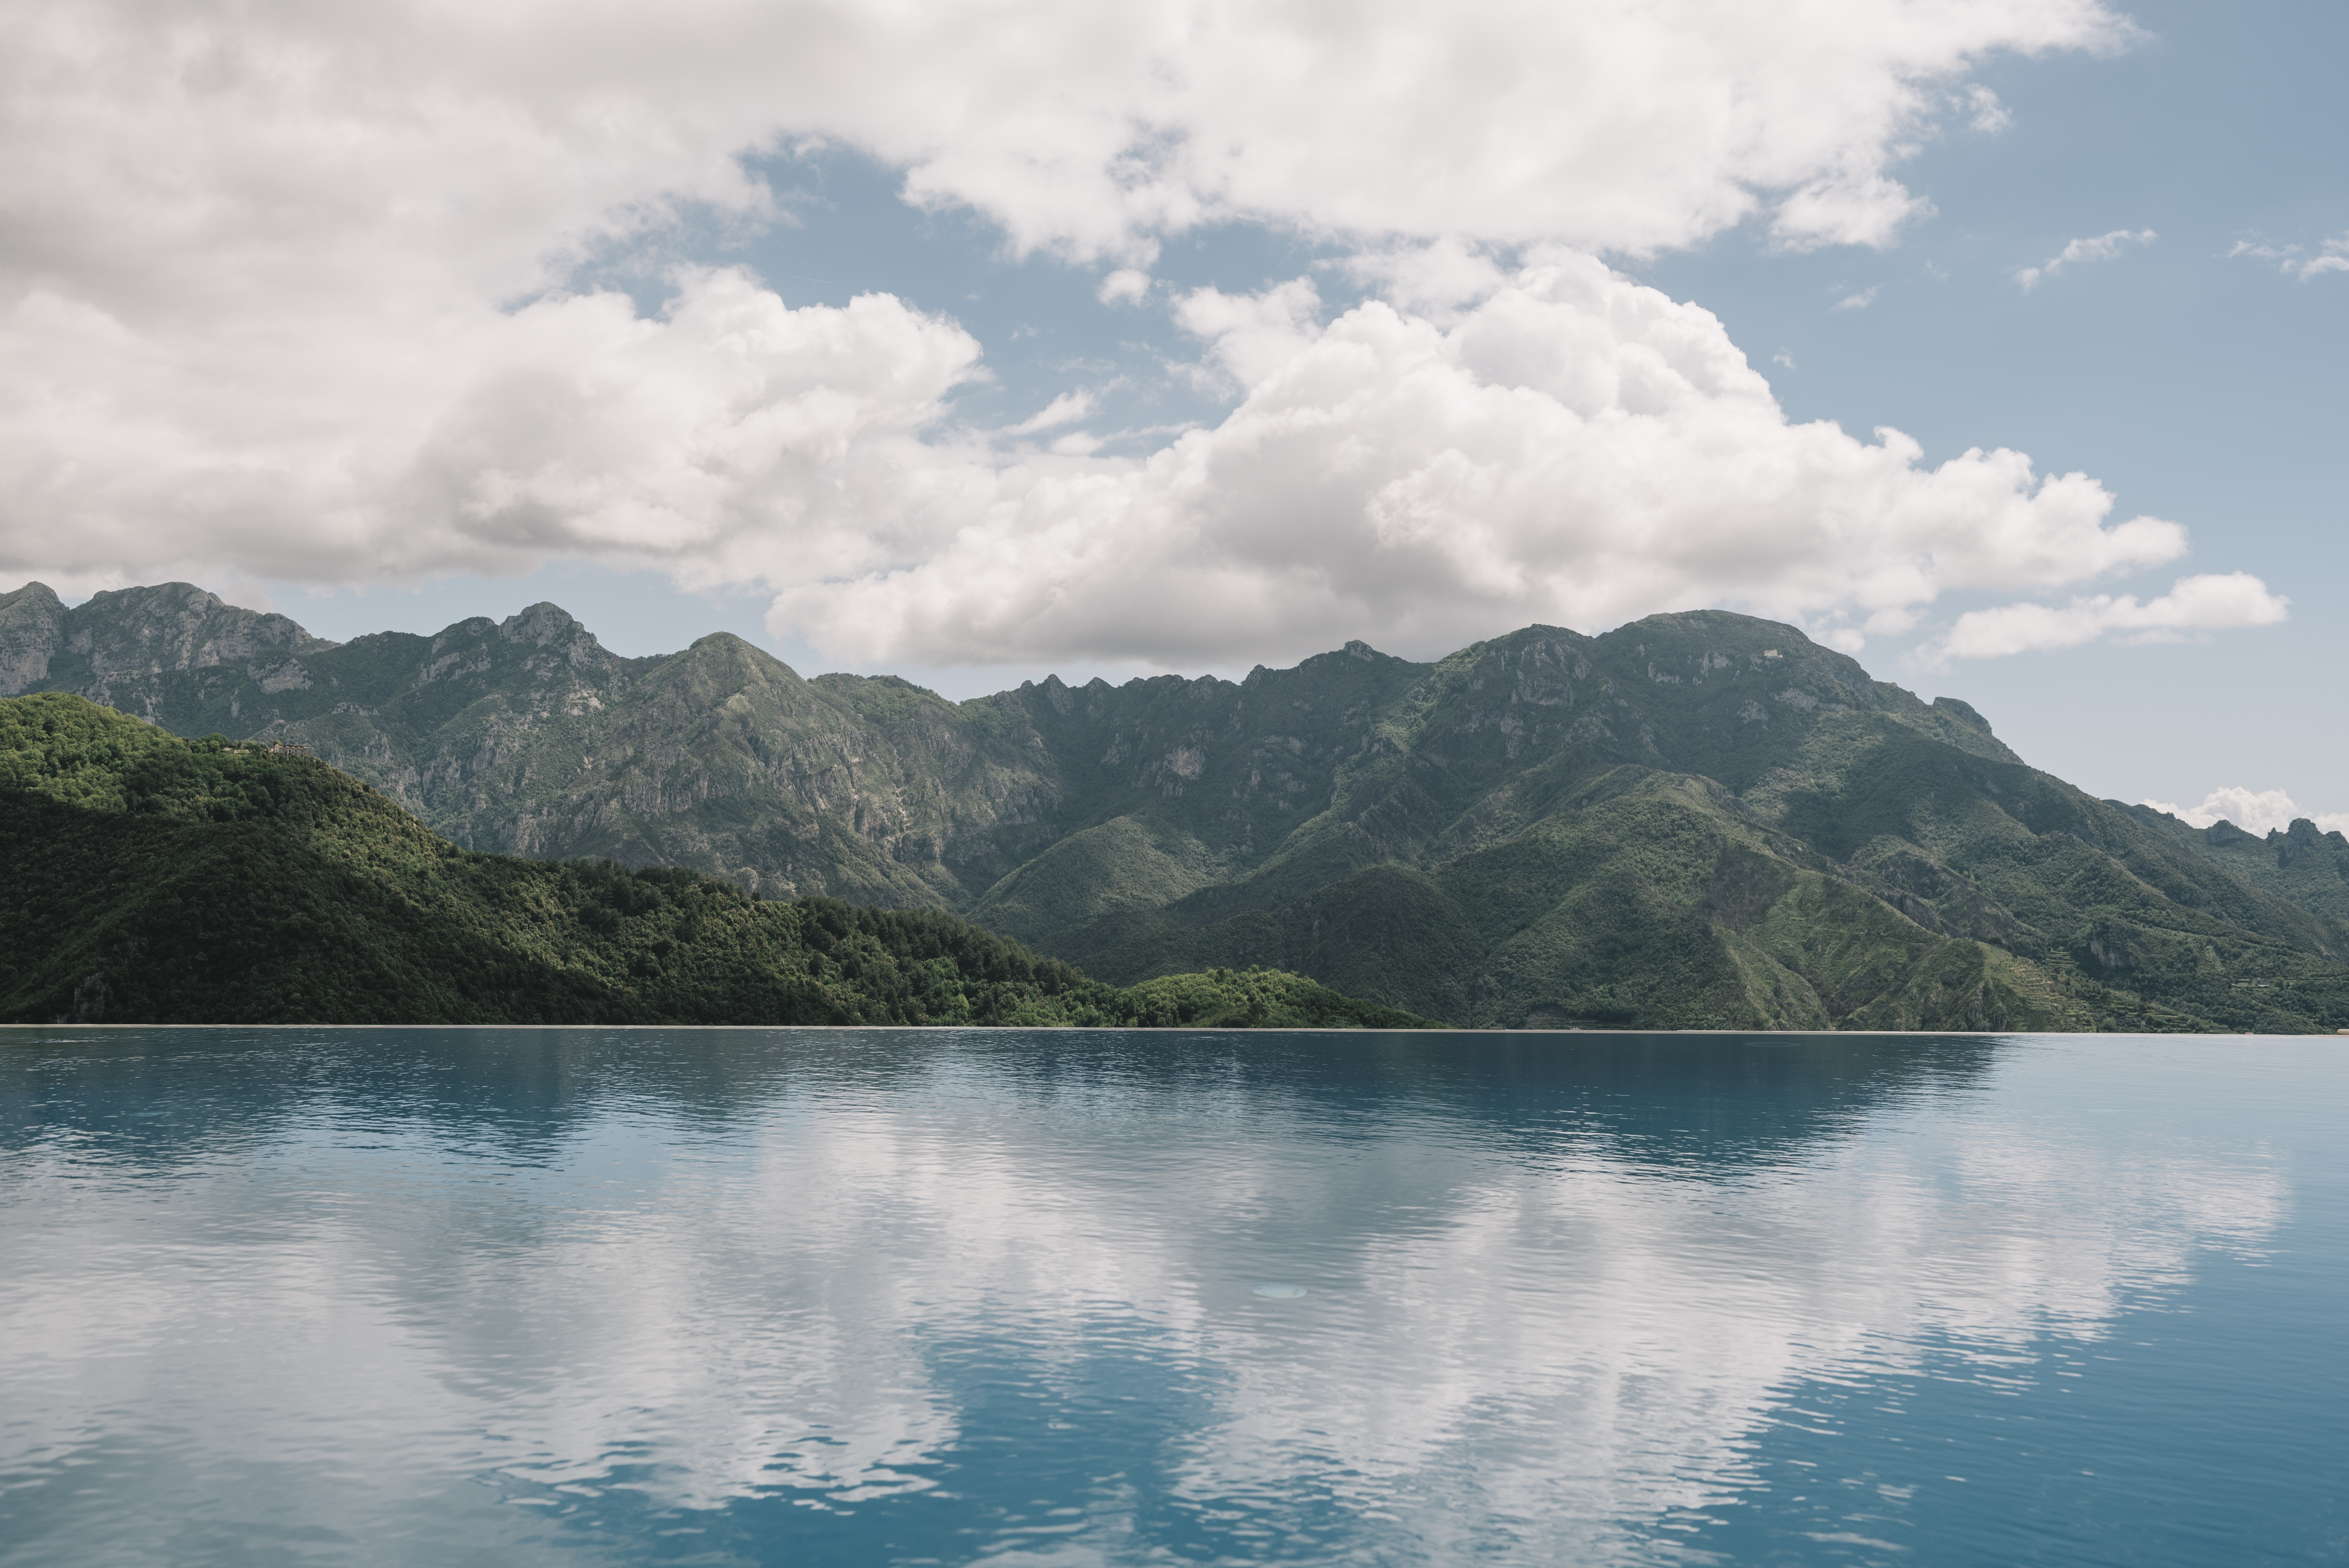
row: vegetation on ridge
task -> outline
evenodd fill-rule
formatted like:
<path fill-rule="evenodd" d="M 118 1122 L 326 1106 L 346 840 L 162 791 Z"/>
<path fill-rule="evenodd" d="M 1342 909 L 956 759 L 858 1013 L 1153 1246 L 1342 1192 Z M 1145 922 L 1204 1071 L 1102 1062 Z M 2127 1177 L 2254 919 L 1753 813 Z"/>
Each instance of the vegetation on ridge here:
<path fill-rule="evenodd" d="M 218 730 L 306 744 L 465 849 L 696 869 L 765 898 L 810 896 L 954 913 L 1113 985 L 1262 965 L 1411 1013 L 1472 1026 L 2333 1030 L 2349 1023 L 2349 841 L 2302 821 L 2265 840 L 2092 797 L 2023 763 L 1964 702 L 1920 699 L 1786 625 L 1721 611 L 1656 615 L 1597 636 L 1533 625 L 1421 664 L 1356 644 L 1238 681 L 1169 676 L 1071 686 L 1053 677 L 957 704 L 893 676 L 802 676 L 741 639 L 717 633 L 670 656 L 621 660 L 552 603 L 422 636 L 384 633 L 336 646 L 183 583 L 116 591 L 69 609 L 38 583 L 0 595 L 0 691 L 72 689 L 189 737 Z"/>
<path fill-rule="evenodd" d="M 1348 998 L 1290 974 L 1224 970 L 1115 988 L 942 912 L 867 909 L 828 898 L 765 903 L 694 871 L 534 861 L 457 849 L 367 787 L 316 760 L 238 747 L 219 735 L 188 741 L 74 696 L 46 694 L 0 702 L 0 1018 L 11 1021 L 889 1024 L 1420 1027 L 1425 1020 Z"/>

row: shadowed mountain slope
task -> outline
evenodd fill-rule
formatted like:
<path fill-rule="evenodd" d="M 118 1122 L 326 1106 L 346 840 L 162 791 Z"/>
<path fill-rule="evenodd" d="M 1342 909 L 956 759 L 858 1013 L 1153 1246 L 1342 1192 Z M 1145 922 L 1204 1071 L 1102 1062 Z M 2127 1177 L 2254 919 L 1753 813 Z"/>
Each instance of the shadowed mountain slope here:
<path fill-rule="evenodd" d="M 2127 809 L 2166 844 L 2208 859 L 2256 888 L 2336 921 L 2349 922 L 2349 839 L 2338 830 L 2322 831 L 2305 817 L 2261 837 L 2223 820 L 2199 830 L 2174 816 L 2140 804 Z"/>
<path fill-rule="evenodd" d="M 876 910 L 827 899 L 765 903 L 691 871 L 538 861 L 464 851 L 439 838 L 378 792 L 313 758 L 237 748 L 213 737 L 190 742 L 69 694 L 0 699 L 0 1020 L 25 1022 L 594 1023 L 1417 1026 L 1425 1021 L 1339 995 L 1298 976 L 1263 972 L 1167 976 L 1118 989 L 942 912 Z"/>
<path fill-rule="evenodd" d="M 388 634 L 333 647 L 287 633 L 222 663 L 144 670 L 69 665 L 26 684 L 78 690 L 176 730 L 303 741 L 465 847 L 692 867 L 767 897 L 823 892 L 856 903 L 948 910 L 1115 981 L 1257 963 L 1453 1023 L 1838 1027 L 2330 1028 L 2348 1025 L 2335 835 L 2244 850 L 2032 770 L 1961 701 L 1924 702 L 1785 625 L 1716 611 L 1657 616 L 1596 637 L 1537 625 L 1419 665 L 1359 644 L 1237 682 L 1167 676 L 1071 688 L 1056 678 L 958 704 L 890 677 L 802 676 L 740 639 L 715 634 L 667 659 L 619 660 L 557 607 L 539 604 L 502 624 L 470 620 L 430 638 Z M 0 602 L 0 666 L 31 671 L 43 637 L 69 647 L 89 606 L 58 611 L 32 587 Z M 197 589 L 130 590 L 184 606 Z"/>

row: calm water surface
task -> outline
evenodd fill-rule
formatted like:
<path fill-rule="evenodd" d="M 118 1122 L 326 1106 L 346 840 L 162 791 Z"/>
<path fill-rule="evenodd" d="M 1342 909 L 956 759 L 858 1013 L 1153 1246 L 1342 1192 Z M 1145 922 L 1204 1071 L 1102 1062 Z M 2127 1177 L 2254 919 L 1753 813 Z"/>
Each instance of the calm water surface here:
<path fill-rule="evenodd" d="M 0 1560 L 11 1564 L 973 1563 L 2250 1564 L 2349 1562 L 2349 1041 L 2093 1037 L 1497 1037 L 761 1031 L 155 1031 L 0 1034 Z"/>

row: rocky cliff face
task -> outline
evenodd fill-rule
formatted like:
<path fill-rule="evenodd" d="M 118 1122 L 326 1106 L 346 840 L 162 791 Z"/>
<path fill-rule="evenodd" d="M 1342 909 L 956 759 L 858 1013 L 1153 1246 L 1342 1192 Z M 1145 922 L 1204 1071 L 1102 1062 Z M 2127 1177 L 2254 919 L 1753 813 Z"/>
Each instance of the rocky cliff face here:
<path fill-rule="evenodd" d="M 240 668 L 261 690 L 272 692 L 308 686 L 300 656 L 336 645 L 314 636 L 285 616 L 242 609 L 189 583 L 171 583 L 102 593 L 68 610 L 45 584 L 35 583 L 0 598 L 0 696 L 39 689 L 66 689 L 160 722 L 168 700 L 161 676 Z"/>
<path fill-rule="evenodd" d="M 698 868 L 771 897 L 825 892 L 868 903 L 949 908 L 1119 982 L 1221 965 L 1273 964 L 1396 1006 L 1455 1021 L 1968 1027 L 2212 1018 L 2296 965 L 2339 967 L 2349 940 L 2320 899 L 2349 888 L 2343 854 L 2312 829 L 2230 845 L 2082 793 L 2023 764 L 1962 702 L 1925 703 L 1785 625 L 1717 612 L 1659 616 L 1598 636 L 1535 625 L 1422 665 L 1359 644 L 1237 682 L 1174 676 L 1072 687 L 1055 677 L 960 704 L 890 677 L 801 675 L 734 636 L 716 634 L 667 658 L 622 660 L 552 603 L 422 636 L 387 633 L 336 646 L 182 584 L 103 596 L 69 612 L 36 583 L 0 600 L 0 668 L 25 687 L 77 689 L 181 732 L 304 742 L 469 848 Z"/>
<path fill-rule="evenodd" d="M 0 596 L 0 696 L 13 696 L 42 686 L 47 680 L 52 661 L 65 646 L 68 612 L 47 585 L 36 582 Z"/>

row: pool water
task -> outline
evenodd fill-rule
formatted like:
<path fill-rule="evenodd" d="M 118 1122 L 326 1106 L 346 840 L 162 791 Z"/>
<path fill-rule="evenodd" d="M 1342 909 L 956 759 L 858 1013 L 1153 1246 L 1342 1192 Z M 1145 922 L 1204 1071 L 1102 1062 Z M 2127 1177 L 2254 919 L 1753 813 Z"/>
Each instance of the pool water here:
<path fill-rule="evenodd" d="M 988 1563 L 2223 1564 L 2349 1563 L 2349 1040 L 2210 1037 L 1209 1034 L 1051 1031 L 56 1029 L 0 1031 L 0 1563 L 35 1564 Z"/>

